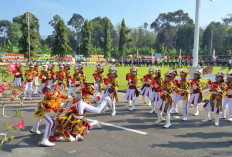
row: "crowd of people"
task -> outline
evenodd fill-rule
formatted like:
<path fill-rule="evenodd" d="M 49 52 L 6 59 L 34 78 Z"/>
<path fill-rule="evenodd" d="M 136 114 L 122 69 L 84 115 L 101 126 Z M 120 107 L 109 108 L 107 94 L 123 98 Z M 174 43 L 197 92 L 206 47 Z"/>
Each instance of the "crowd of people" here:
<path fill-rule="evenodd" d="M 44 64 L 43 68 L 40 72 L 36 63 L 30 65 L 30 69 L 24 72 L 21 67 L 19 61 L 16 66 L 16 72 L 13 73 L 15 78 L 13 83 L 17 86 L 21 86 L 25 79 L 25 84 L 24 99 L 27 99 L 27 92 L 29 92 L 29 99 L 32 99 L 34 93 L 39 93 L 41 100 L 38 104 L 36 112 L 34 114 L 35 119 L 32 128 L 30 132 L 36 134 L 42 134 L 39 130 L 39 125 L 41 120 L 46 121 L 46 126 L 41 145 L 46 146 L 52 146 L 56 145 L 52 141 L 60 140 L 71 141 L 81 141 L 86 134 L 93 128 L 101 128 L 100 122 L 96 120 L 89 123 L 85 117 L 86 112 L 99 113 L 112 109 L 112 116 L 116 116 L 116 108 L 118 100 L 118 80 L 117 69 L 113 64 L 109 67 L 107 76 L 104 76 L 104 68 L 103 64 L 97 64 L 96 69 L 92 76 L 94 79 L 94 83 L 89 83 L 83 69 L 82 64 L 75 65 L 74 73 L 71 77 L 70 64 L 59 64 L 59 70 L 55 72 L 55 66 L 52 64 Z M 178 72 L 176 69 L 170 70 L 166 73 L 164 78 L 161 78 L 161 70 L 150 67 L 148 72 L 142 79 L 143 85 L 140 90 L 138 86 L 140 79 L 137 75 L 139 68 L 132 66 L 129 73 L 126 74 L 125 79 L 128 83 L 127 89 L 124 97 L 128 103 L 127 108 L 131 111 L 136 110 L 137 100 L 140 95 L 142 98 L 141 104 L 146 104 L 151 107 L 150 114 L 156 113 L 158 118 L 154 123 L 166 122 L 164 128 L 171 128 L 171 114 L 178 114 L 178 102 L 182 102 L 183 114 L 182 120 L 185 121 L 189 119 L 188 110 L 194 108 L 194 116 L 199 116 L 199 105 L 202 101 L 202 93 L 201 70 L 197 69 L 194 73 L 194 79 L 190 80 L 187 79 L 188 72 L 181 70 Z M 205 116 L 204 122 L 211 121 L 210 112 L 214 113 L 215 117 L 215 126 L 219 126 L 219 118 L 227 118 L 227 120 L 232 122 L 232 73 L 227 73 L 227 81 L 223 82 L 225 74 L 220 70 L 215 76 L 215 82 L 208 82 L 211 95 L 210 100 L 204 104 Z M 56 114 L 52 119 L 48 113 L 52 111 Z M 229 107 L 229 112 L 226 117 L 226 108 Z M 103 92 L 102 88 L 103 84 L 107 85 Z M 96 102 L 97 107 L 93 106 L 92 102 Z M 180 74 L 180 80 L 175 78 Z"/>

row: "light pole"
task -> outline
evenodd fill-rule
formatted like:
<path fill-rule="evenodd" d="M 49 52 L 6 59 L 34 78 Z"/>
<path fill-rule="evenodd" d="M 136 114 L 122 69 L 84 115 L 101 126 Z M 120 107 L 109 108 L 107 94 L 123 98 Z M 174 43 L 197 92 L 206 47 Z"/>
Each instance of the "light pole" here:
<path fill-rule="evenodd" d="M 31 59 L 30 54 L 30 21 L 31 23 L 30 18 L 30 14 L 28 13 L 26 14 L 26 18 L 28 29 L 28 45 L 29 59 L 29 64 L 30 62 L 30 57 Z"/>
<path fill-rule="evenodd" d="M 196 0 L 196 4 L 195 17 L 195 23 L 194 38 L 194 42 L 193 57 L 193 66 L 189 68 L 188 69 L 190 74 L 190 78 L 193 78 L 193 73 L 197 67 L 198 65 L 198 57 L 199 51 L 198 53 L 199 49 L 199 26 L 200 10 L 200 0 Z M 213 2 L 216 0 L 209 0 Z"/>

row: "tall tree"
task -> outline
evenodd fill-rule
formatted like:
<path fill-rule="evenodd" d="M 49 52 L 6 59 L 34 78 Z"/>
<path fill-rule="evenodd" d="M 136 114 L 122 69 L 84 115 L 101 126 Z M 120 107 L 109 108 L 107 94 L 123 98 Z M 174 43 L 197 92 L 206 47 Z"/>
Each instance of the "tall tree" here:
<path fill-rule="evenodd" d="M 49 21 L 49 23 L 55 30 L 57 23 L 61 20 L 63 19 L 59 16 L 60 15 L 55 14 L 57 15 L 54 15 L 52 20 Z"/>
<path fill-rule="evenodd" d="M 84 22 L 84 18 L 79 14 L 73 13 L 73 15 L 71 19 L 69 20 L 67 24 L 71 26 L 75 29 L 75 32 L 80 32 L 82 28 L 82 26 Z"/>
<path fill-rule="evenodd" d="M 228 25 L 220 23 L 221 22 L 211 22 L 207 27 L 204 32 L 202 38 L 202 48 L 206 48 L 210 54 L 213 52 L 210 52 L 211 48 L 211 36 L 212 38 L 212 45 L 214 49 L 215 47 L 216 53 L 217 54 L 226 54 L 227 52 L 226 45 L 225 47 L 225 42 L 227 35 Z M 213 37 L 212 35 L 213 32 Z"/>
<path fill-rule="evenodd" d="M 22 36 L 21 28 L 21 24 L 19 24 L 15 22 L 12 22 L 10 26 L 7 33 L 8 34 L 8 38 L 11 42 L 13 45 L 17 46 L 19 43 L 19 41 Z"/>
<path fill-rule="evenodd" d="M 7 20 L 0 20 L 0 33 L 3 38 L 3 44 L 5 47 L 6 36 L 7 38 L 7 32 L 11 24 L 11 22 Z"/>
<path fill-rule="evenodd" d="M 118 47 L 119 52 L 119 56 L 117 57 L 123 57 L 125 54 L 126 47 L 127 43 L 131 42 L 133 40 L 129 37 L 128 33 L 129 35 L 130 30 L 126 27 L 125 22 L 125 21 L 123 18 L 121 25 L 120 35 L 119 40 L 119 49 Z"/>
<path fill-rule="evenodd" d="M 155 49 L 160 50 L 161 47 L 166 46 L 170 49 L 171 49 L 175 48 L 176 42 L 176 33 L 181 25 L 188 24 L 193 24 L 193 20 L 188 16 L 188 13 L 184 13 L 183 10 L 178 10 L 174 12 L 164 13 L 159 14 L 159 15 L 151 25 L 151 29 L 155 29 L 154 30 L 157 34 L 158 32 L 156 40 Z"/>
<path fill-rule="evenodd" d="M 30 44 L 31 56 L 34 56 L 36 48 L 38 48 L 40 45 L 40 37 L 41 39 L 39 32 L 39 27 L 38 18 L 34 17 L 36 16 L 31 13 L 27 12 L 21 16 L 21 27 L 22 37 L 20 38 L 19 45 L 21 48 L 20 52 L 26 56 L 24 57 L 29 57 L 29 49 L 28 26 L 26 18 L 27 14 L 29 14 L 30 22 L 30 32 L 29 30 L 30 38 Z"/>
<path fill-rule="evenodd" d="M 92 48 L 91 37 L 91 31 L 92 27 L 91 24 L 92 26 L 91 22 L 90 22 L 87 20 L 85 20 L 84 25 L 82 29 L 82 49 L 84 57 L 86 57 L 86 58 L 90 57 Z"/>
<path fill-rule="evenodd" d="M 104 41 L 104 58 L 108 60 L 110 58 L 111 50 L 111 40 L 110 27 L 111 25 L 109 24 L 111 24 L 109 19 L 107 17 L 106 21 L 105 28 L 104 34 L 105 32 Z"/>
<path fill-rule="evenodd" d="M 177 36 L 176 43 L 176 47 L 177 49 L 181 49 L 184 51 L 182 52 L 192 53 L 194 38 L 194 25 L 192 24 L 184 24 L 186 25 L 182 25 L 178 30 L 176 36 Z"/>
<path fill-rule="evenodd" d="M 64 20 L 59 20 L 56 25 L 55 30 L 55 36 L 53 48 L 53 54 L 58 55 L 61 57 L 65 57 L 65 56 L 70 48 L 68 45 L 67 30 L 67 28 L 66 28 Z"/>
<path fill-rule="evenodd" d="M 222 19 L 225 24 L 229 24 L 232 25 L 232 14 L 228 14 L 227 17 Z"/>

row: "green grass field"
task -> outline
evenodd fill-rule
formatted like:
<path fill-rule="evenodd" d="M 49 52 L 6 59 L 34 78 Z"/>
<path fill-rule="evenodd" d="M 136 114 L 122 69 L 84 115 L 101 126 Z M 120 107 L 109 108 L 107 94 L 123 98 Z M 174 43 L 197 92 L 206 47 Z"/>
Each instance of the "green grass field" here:
<path fill-rule="evenodd" d="M 127 87 L 127 82 L 125 78 L 126 73 L 130 72 L 129 71 L 129 67 L 125 66 L 122 66 L 117 68 L 118 74 L 119 89 L 121 90 L 125 90 Z M 93 82 L 93 77 L 92 75 L 95 70 L 96 70 L 96 66 L 84 66 L 84 72 L 87 77 L 88 82 Z M 149 67 L 138 67 L 138 77 L 141 78 L 146 74 L 148 73 Z M 171 68 L 165 67 L 163 67 L 159 69 L 161 69 L 162 76 Z M 106 76 L 108 72 L 109 65 L 105 65 L 104 68 L 105 69 L 104 74 Z M 217 73 L 221 68 L 222 67 L 214 67 L 213 73 Z M 13 81 L 13 75 L 11 75 L 6 79 L 5 80 L 9 81 Z M 74 69 L 73 71 L 74 67 L 73 65 L 71 68 L 71 72 L 73 75 Z M 226 69 L 225 69 L 224 73 L 228 72 L 228 68 Z M 187 68 L 183 68 L 184 71 L 187 71 Z M 139 86 L 142 86 L 142 83 L 140 83 Z M 24 70 L 28 69 L 29 68 L 24 68 Z M 58 70 L 58 67 L 56 67 L 56 70 Z M 42 69 L 41 67 L 40 70 Z M 0 77 L 1 79 L 1 75 Z M 103 87 L 105 87 L 104 85 Z"/>

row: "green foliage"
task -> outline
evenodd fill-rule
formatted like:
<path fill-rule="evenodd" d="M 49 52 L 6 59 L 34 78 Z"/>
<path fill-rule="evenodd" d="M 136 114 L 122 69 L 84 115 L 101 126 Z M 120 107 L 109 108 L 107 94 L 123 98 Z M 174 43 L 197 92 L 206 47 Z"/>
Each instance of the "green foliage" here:
<path fill-rule="evenodd" d="M 92 48 L 91 37 L 91 32 L 92 26 L 91 22 L 90 22 L 87 20 L 85 20 L 84 25 L 82 29 L 82 51 L 85 58 L 86 58 L 90 57 Z"/>
<path fill-rule="evenodd" d="M 118 50 L 119 52 L 118 56 L 119 58 L 124 56 L 125 54 L 126 47 L 127 43 L 131 42 L 133 40 L 129 37 L 128 33 L 129 35 L 130 31 L 127 27 L 126 28 L 125 21 L 123 18 L 121 25 L 120 35 L 119 42 L 119 46 Z"/>
<path fill-rule="evenodd" d="M 19 24 L 15 22 L 11 23 L 11 24 L 7 32 L 8 38 L 8 39 L 14 46 L 18 46 L 19 42 L 19 40 L 22 36 L 21 28 L 21 24 Z"/>
<path fill-rule="evenodd" d="M 15 116 L 19 118 L 22 118 L 23 115 L 19 112 L 21 111 L 17 109 L 16 112 Z"/>
<path fill-rule="evenodd" d="M 180 26 L 177 32 L 176 37 L 177 35 L 176 40 L 176 48 L 179 49 L 183 49 L 181 50 L 189 52 L 191 53 L 193 48 L 194 36 L 194 25 L 192 24 L 187 24 Z"/>
<path fill-rule="evenodd" d="M 110 58 L 111 50 L 111 39 L 110 28 L 110 24 L 111 24 L 109 19 L 106 19 L 105 30 L 104 34 L 105 32 L 104 41 L 104 58 L 108 60 Z"/>
<path fill-rule="evenodd" d="M 67 52 L 71 50 L 68 44 L 67 31 L 67 29 L 65 25 L 64 20 L 59 20 L 56 26 L 55 30 L 56 34 L 55 32 L 55 37 L 53 47 L 53 54 L 55 55 L 59 55 L 61 57 L 66 57 L 64 56 L 68 53 Z"/>

